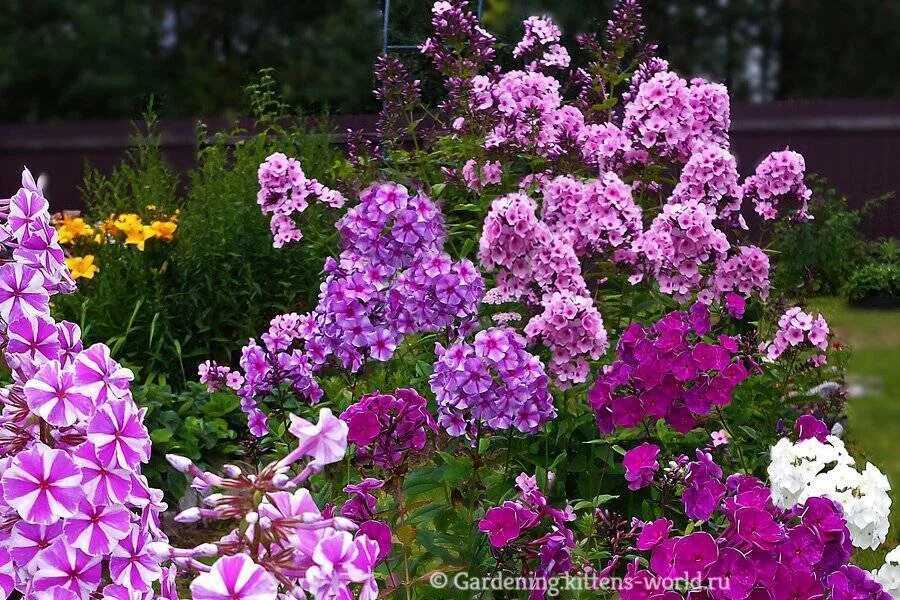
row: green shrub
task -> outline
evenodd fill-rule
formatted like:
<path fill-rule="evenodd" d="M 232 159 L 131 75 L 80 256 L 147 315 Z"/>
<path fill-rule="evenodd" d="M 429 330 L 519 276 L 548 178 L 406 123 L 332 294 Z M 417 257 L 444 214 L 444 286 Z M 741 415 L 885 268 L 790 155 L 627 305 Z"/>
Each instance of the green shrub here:
<path fill-rule="evenodd" d="M 100 245 L 95 259 L 100 271 L 90 280 L 80 279 L 78 293 L 58 299 L 54 308 L 58 317 L 80 323 L 86 341 L 108 343 L 121 361 L 133 367 L 140 381 L 151 381 L 180 390 L 196 377 L 196 365 L 211 357 L 227 363 L 235 360 L 241 341 L 260 333 L 276 313 L 308 310 L 318 291 L 319 273 L 325 257 L 336 252 L 335 213 L 314 204 L 304 214 L 301 224 L 305 237 L 303 243 L 279 250 L 273 248 L 267 219 L 256 204 L 258 166 L 271 152 L 282 151 L 302 159 L 306 173 L 328 184 L 341 176 L 346 164 L 332 141 L 326 120 L 313 125 L 298 116 L 286 116 L 286 108 L 273 96 L 273 79 L 265 73 L 259 83 L 248 87 L 250 106 L 258 122 L 253 132 L 238 128 L 210 137 L 204 127 L 198 127 L 197 167 L 187 174 L 183 187 L 162 156 L 151 112 L 146 134 L 137 136 L 135 146 L 123 162 L 106 175 L 92 168 L 87 173 L 83 188 L 87 219 L 97 222 L 116 212 L 143 212 L 149 204 L 169 214 L 181 209 L 173 243 L 148 244 L 145 251 L 119 244 Z"/>
<path fill-rule="evenodd" d="M 859 227 L 868 209 L 852 210 L 848 208 L 846 198 L 820 178 L 813 180 L 814 195 L 810 203 L 810 211 L 815 219 L 802 223 L 781 223 L 775 231 L 772 247 L 779 253 L 773 282 L 777 288 L 797 296 L 838 294 L 846 281 L 865 258 L 866 244 Z"/>
<path fill-rule="evenodd" d="M 900 307 L 900 263 L 895 262 L 891 263 L 886 262 L 882 263 L 875 262 L 862 266 L 855 272 L 846 284 L 845 293 L 851 304 L 876 307 Z"/>

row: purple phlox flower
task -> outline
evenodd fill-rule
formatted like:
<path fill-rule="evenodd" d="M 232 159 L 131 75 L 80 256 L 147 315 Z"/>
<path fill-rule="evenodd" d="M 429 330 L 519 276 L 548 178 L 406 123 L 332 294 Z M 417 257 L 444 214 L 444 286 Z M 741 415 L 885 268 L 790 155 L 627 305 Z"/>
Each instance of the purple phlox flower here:
<path fill-rule="evenodd" d="M 149 553 L 147 544 L 151 541 L 149 534 L 142 531 L 138 527 L 132 526 L 129 534 L 119 541 L 110 554 L 109 566 L 110 574 L 116 583 L 138 591 L 147 591 L 152 589 L 152 583 L 161 578 L 161 571 L 157 560 Z"/>
<path fill-rule="evenodd" d="M 20 566 L 30 573 L 34 573 L 38 565 L 38 560 L 43 552 L 52 545 L 55 540 L 63 534 L 63 523 L 59 521 L 49 525 L 41 525 L 31 524 L 24 521 L 19 521 L 13 526 L 8 543 L 8 549 L 13 560 Z"/>
<path fill-rule="evenodd" d="M 52 360 L 45 363 L 24 385 L 24 395 L 30 409 L 53 426 L 68 426 L 91 415 L 95 407 L 91 398 L 81 393 L 75 388 L 73 371 L 69 369 L 64 369 L 59 361 Z"/>
<path fill-rule="evenodd" d="M 78 549 L 66 543 L 61 539 L 57 539 L 52 546 L 42 553 L 38 561 L 38 569 L 32 582 L 32 590 L 37 591 L 44 591 L 62 588 L 78 594 L 82 598 L 86 597 L 99 586 L 102 574 L 102 557 L 89 555 Z"/>
<path fill-rule="evenodd" d="M 625 475 L 630 490 L 636 490 L 651 484 L 658 469 L 659 465 L 656 459 L 660 450 L 658 446 L 646 442 L 626 452 L 623 458 L 623 464 L 626 470 Z"/>
<path fill-rule="evenodd" d="M 190 587 L 193 600 L 276 600 L 278 585 L 276 581 L 263 567 L 256 564 L 245 554 L 221 557 L 213 565 L 209 572 L 201 574 L 193 580 Z"/>
<path fill-rule="evenodd" d="M 105 505 L 96 505 L 84 498 L 79 505 L 78 510 L 74 515 L 66 519 L 64 530 L 66 541 L 73 546 L 92 556 L 102 555 L 109 553 L 116 543 L 128 535 L 131 525 L 131 512 L 121 504 Z"/>
<path fill-rule="evenodd" d="M 75 363 L 75 381 L 78 391 L 94 399 L 98 406 L 110 399 L 122 399 L 130 397 L 129 386 L 134 374 L 129 369 L 122 367 L 115 361 L 110 358 L 110 350 L 105 344 L 95 344 L 78 354 Z"/>
<path fill-rule="evenodd" d="M 132 486 L 132 477 L 129 470 L 121 467 L 115 462 L 105 462 L 99 458 L 95 446 L 89 442 L 85 442 L 74 451 L 73 457 L 77 466 L 82 470 L 82 485 L 88 501 L 97 505 L 124 503 L 129 496 Z"/>
<path fill-rule="evenodd" d="M 107 465 L 115 465 L 124 469 L 132 469 L 149 460 L 151 444 L 148 432 L 142 422 L 146 408 L 138 409 L 132 400 L 109 400 L 98 409 L 88 425 L 88 441 L 96 447 L 97 457 Z"/>
<path fill-rule="evenodd" d="M 4 499 L 13 508 L 29 523 L 46 525 L 71 516 L 75 513 L 78 503 L 85 495 L 81 485 L 82 474 L 66 452 L 37 443 L 31 449 L 18 452 L 0 479 Z"/>
<path fill-rule="evenodd" d="M 7 263 L 0 266 L 0 315 L 7 324 L 23 316 L 37 316 L 49 313 L 49 297 L 44 285 L 44 277 L 39 271 L 16 263 Z"/>

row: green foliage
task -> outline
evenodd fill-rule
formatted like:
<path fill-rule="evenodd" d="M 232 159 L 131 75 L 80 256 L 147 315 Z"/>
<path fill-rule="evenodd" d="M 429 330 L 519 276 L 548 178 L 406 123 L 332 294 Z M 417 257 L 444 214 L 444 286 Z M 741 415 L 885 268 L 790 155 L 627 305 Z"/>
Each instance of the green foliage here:
<path fill-rule="evenodd" d="M 780 223 L 775 231 L 772 247 L 777 253 L 773 279 L 775 286 L 793 296 L 806 296 L 818 294 L 837 294 L 846 281 L 864 259 L 866 248 L 859 226 L 868 208 L 853 210 L 848 208 L 846 198 L 820 178 L 814 181 L 814 196 L 810 203 L 810 210 L 815 219 L 801 223 Z"/>
<path fill-rule="evenodd" d="M 178 196 L 179 177 L 166 162 L 161 152 L 157 116 L 152 105 L 143 114 L 144 127 L 135 126 L 133 148 L 127 152 L 125 160 L 107 175 L 87 164 L 81 193 L 86 209 L 86 216 L 99 221 L 114 213 L 143 213 L 149 204 L 170 215 L 181 205 Z"/>
<path fill-rule="evenodd" d="M 900 262 L 875 262 L 862 266 L 854 272 L 846 285 L 845 292 L 848 299 L 852 304 L 865 306 L 900 307 Z"/>
<path fill-rule="evenodd" d="M 184 475 L 172 469 L 165 459 L 165 454 L 174 453 L 191 458 L 200 468 L 218 467 L 243 455 L 243 449 L 239 441 L 246 436 L 246 419 L 235 396 L 228 393 L 208 393 L 205 387 L 197 383 L 190 383 L 182 393 L 175 393 L 167 386 L 148 384 L 133 387 L 135 402 L 148 409 L 144 421 L 153 443 L 151 461 L 143 470 L 152 486 L 166 490 L 168 502 L 177 501 L 186 489 L 186 481 Z"/>
<path fill-rule="evenodd" d="M 149 203 L 168 211 L 182 209 L 173 243 L 148 243 L 145 251 L 118 244 L 100 245 L 95 262 L 100 270 L 92 280 L 79 280 L 79 292 L 56 301 L 56 315 L 81 324 L 87 342 L 107 342 L 121 361 L 134 366 L 141 381 L 156 381 L 179 390 L 196 377 L 196 365 L 209 358 L 232 362 L 241 340 L 258 335 L 276 313 L 308 310 L 318 291 L 318 280 L 324 257 L 336 252 L 335 212 L 317 205 L 310 206 L 299 221 L 305 236 L 303 242 L 284 249 L 274 249 L 267 219 L 256 204 L 258 165 L 275 150 L 301 158 L 306 173 L 326 183 L 336 180 L 346 166 L 332 142 L 326 119 L 314 122 L 284 114 L 287 108 L 274 98 L 272 77 L 265 72 L 259 82 L 248 88 L 248 96 L 259 126 L 252 131 L 237 129 L 209 138 L 202 126 L 198 128 L 197 167 L 189 173 L 183 190 L 162 156 L 151 120 L 147 135 L 140 136 L 130 156 L 108 174 L 89 170 L 84 187 L 87 216 L 99 220 L 111 213 L 143 211 Z"/>

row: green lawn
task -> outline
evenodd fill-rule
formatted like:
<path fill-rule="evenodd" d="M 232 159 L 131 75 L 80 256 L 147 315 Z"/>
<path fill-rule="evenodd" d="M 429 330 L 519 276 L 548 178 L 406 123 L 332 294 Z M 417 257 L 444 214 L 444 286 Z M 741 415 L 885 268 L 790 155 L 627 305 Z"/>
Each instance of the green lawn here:
<path fill-rule="evenodd" d="M 852 390 L 859 394 L 850 399 L 848 409 L 849 421 L 845 437 L 861 467 L 867 459 L 878 467 L 888 476 L 893 488 L 893 508 L 888 542 L 877 552 L 859 553 L 856 563 L 865 568 L 874 568 L 881 565 L 883 554 L 900 543 L 900 420 L 900 310 L 865 310 L 848 307 L 843 300 L 832 298 L 819 298 L 809 303 L 810 307 L 822 313 L 841 342 L 850 347 L 851 356 L 848 365 L 848 382 Z"/>

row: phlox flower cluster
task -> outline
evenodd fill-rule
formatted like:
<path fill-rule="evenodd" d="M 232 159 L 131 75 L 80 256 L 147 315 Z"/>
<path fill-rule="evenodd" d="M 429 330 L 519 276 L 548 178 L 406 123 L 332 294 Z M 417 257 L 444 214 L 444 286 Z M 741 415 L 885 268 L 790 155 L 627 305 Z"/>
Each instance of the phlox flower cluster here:
<path fill-rule="evenodd" d="M 824 441 L 813 437 L 793 442 L 783 437 L 771 450 L 771 461 L 767 469 L 772 491 L 772 499 L 778 506 L 787 507 L 803 502 L 812 497 L 827 497 L 840 505 L 854 545 L 861 548 L 876 548 L 884 542 L 888 531 L 891 500 L 889 493 L 890 485 L 886 477 L 869 462 L 861 472 L 854 467 L 855 462 L 840 439 L 829 435 Z"/>
<path fill-rule="evenodd" d="M 580 150 L 581 157 L 584 162 L 602 172 L 610 171 L 620 165 L 632 152 L 633 148 L 631 139 L 621 128 L 611 123 L 592 123 L 584 126 L 578 133 L 577 144 Z"/>
<path fill-rule="evenodd" d="M 734 156 L 726 149 L 712 144 L 694 150 L 681 172 L 679 180 L 670 197 L 670 202 L 683 202 L 694 199 L 714 207 L 719 218 L 746 229 L 746 225 L 740 213 L 743 195 L 743 190 L 738 181 L 737 165 Z"/>
<path fill-rule="evenodd" d="M 750 297 L 755 291 L 763 302 L 768 298 L 770 289 L 770 263 L 768 255 L 756 246 L 749 245 L 734 247 L 731 255 L 717 263 L 712 277 L 711 288 L 717 298 L 730 292 L 739 294 L 745 298 Z M 739 319 L 741 315 L 733 315 Z"/>
<path fill-rule="evenodd" d="M 489 291 L 484 301 L 491 303 L 498 303 L 522 299 L 534 304 L 538 303 L 543 295 L 557 291 L 566 291 L 587 296 L 587 287 L 582 276 L 580 263 L 572 245 L 559 235 L 553 233 L 547 225 L 536 216 L 537 203 L 530 197 L 522 193 L 512 193 L 494 200 L 484 221 L 478 256 L 483 267 L 490 271 L 497 270 L 497 287 Z"/>
<path fill-rule="evenodd" d="M 445 236 L 441 212 L 431 200 L 421 195 L 411 197 L 405 187 L 394 183 L 375 184 L 361 195 L 359 204 L 351 208 L 338 222 L 342 251 L 338 259 L 327 258 L 324 268 L 326 277 L 320 287 L 318 306 L 309 313 L 276 316 L 260 344 L 252 339 L 242 350 L 239 373 L 212 363 L 200 366 L 200 378 L 212 389 L 227 387 L 237 390 L 254 435 L 261 436 L 268 432 L 267 417 L 257 401 L 285 384 L 294 393 L 315 403 L 323 394 L 313 375 L 334 361 L 354 373 L 368 360 L 388 361 L 407 334 L 426 331 L 461 331 L 471 327 L 485 289 L 479 272 L 469 260 L 454 261 L 441 251 Z"/>
<path fill-rule="evenodd" d="M 478 163 L 473 159 L 469 159 L 464 165 L 460 172 L 467 187 L 472 191 L 478 191 L 486 186 L 500 183 L 502 176 L 502 164 L 498 161 L 487 161 L 479 167 Z"/>
<path fill-rule="evenodd" d="M 523 433 L 535 433 L 547 421 L 555 418 L 556 414 L 548 388 L 549 381 L 540 359 L 527 351 L 525 338 L 508 328 L 493 327 L 476 333 L 473 344 L 461 339 L 444 348 L 439 343 L 436 348 L 437 357 L 430 380 L 430 386 L 436 397 L 438 405 L 438 423 L 452 436 L 466 435 L 473 440 L 481 429 L 502 430 L 514 428 Z"/>
<path fill-rule="evenodd" d="M 551 231 L 566 238 L 579 256 L 610 253 L 628 244 L 642 232 L 642 211 L 632 198 L 631 189 L 614 173 L 606 173 L 597 179 L 582 181 L 566 176 L 559 176 L 541 187 L 543 199 L 540 218 L 550 227 Z"/>
<path fill-rule="evenodd" d="M 597 360 L 608 350 L 609 344 L 601 315 L 594 305 L 590 297 L 573 294 L 569 292 L 555 292 L 544 296 L 542 301 L 543 311 L 528 321 L 524 331 L 530 343 L 540 338 L 552 354 L 548 368 L 554 377 L 554 381 L 560 388 L 565 388 L 574 383 L 580 383 L 587 380 L 590 367 L 587 359 Z"/>
<path fill-rule="evenodd" d="M 560 44 L 561 32 L 558 26 L 547 16 L 531 16 L 523 22 L 524 34 L 513 50 L 513 56 L 523 60 L 530 60 L 527 66 L 528 70 L 534 71 L 549 68 L 565 68 L 569 66 L 570 57 L 565 47 Z"/>
<path fill-rule="evenodd" d="M 431 23 L 433 30 L 432 35 L 425 40 L 419 48 L 422 53 L 430 58 L 438 71 L 451 76 L 471 76 L 492 60 L 494 56 L 494 37 L 479 25 L 476 15 L 467 9 L 465 0 L 441 0 L 433 3 Z"/>
<path fill-rule="evenodd" d="M 148 598 L 163 573 L 158 562 L 148 551 L 149 544 L 167 539 L 159 528 L 159 513 L 166 509 L 161 490 L 150 488 L 140 466 L 150 459 L 150 438 L 143 424 L 145 409 L 138 409 L 129 390 L 133 374 L 110 357 L 109 348 L 99 343 L 84 349 L 77 324 L 54 321 L 48 308 L 51 295 L 72 290 L 42 192 L 26 169 L 19 192 L 5 204 L 6 260 L 0 267 L 0 332 L 6 341 L 4 361 L 11 371 L 12 383 L 0 390 L 0 517 L 0 595 L 5 598 L 17 590 L 27 598 L 57 597 L 86 599 L 95 594 L 113 598 Z"/>
<path fill-rule="evenodd" d="M 629 208 L 630 198 L 612 190 L 617 183 L 610 178 L 594 186 L 566 178 L 560 178 L 548 184 L 552 200 L 548 203 L 554 229 L 536 215 L 537 203 L 524 193 L 511 194 L 495 199 L 485 220 L 479 247 L 479 261 L 489 270 L 497 269 L 496 286 L 485 295 L 485 303 L 499 303 L 522 300 L 541 309 L 524 328 L 530 342 L 540 338 L 553 354 L 549 366 L 555 382 L 563 388 L 586 380 L 589 369 L 588 358 L 596 360 L 608 347 L 607 336 L 600 313 L 594 305 L 581 272 L 581 265 L 572 241 L 599 246 L 621 241 L 616 232 L 601 229 L 635 215 Z M 566 212 L 561 205 L 572 200 L 567 191 L 580 191 L 585 210 L 594 210 L 594 226 L 583 227 L 564 216 Z M 591 201 L 600 204 L 587 209 Z"/>
<path fill-rule="evenodd" d="M 826 498 L 814 497 L 784 510 L 772 502 L 772 492 L 756 478 L 738 473 L 720 482 L 721 470 L 706 457 L 710 480 L 718 481 L 722 495 L 713 507 L 717 519 L 724 519 L 726 527 L 713 535 L 703 530 L 672 536 L 672 521 L 662 518 L 644 524 L 637 538 L 636 547 L 640 551 L 649 553 L 649 569 L 636 562 L 629 564 L 621 595 L 624 600 L 652 597 L 655 592 L 668 598 L 682 597 L 678 591 L 659 592 L 658 582 L 665 578 L 681 578 L 699 583 L 703 589 L 689 593 L 738 600 L 763 597 L 775 600 L 829 598 L 871 598 L 881 600 L 889 597 L 868 573 L 848 564 L 851 554 L 850 535 L 839 505 Z"/>
<path fill-rule="evenodd" d="M 258 174 L 260 189 L 257 195 L 257 201 L 264 214 L 271 214 L 270 227 L 273 237 L 273 244 L 277 249 L 287 243 L 299 241 L 303 234 L 294 221 L 294 217 L 305 211 L 308 206 L 310 197 L 334 208 L 341 208 L 346 200 L 339 192 L 329 189 L 314 179 L 306 178 L 299 161 L 278 152 L 269 156 L 259 167 Z"/>
<path fill-rule="evenodd" d="M 443 217 L 439 209 L 429 198 L 422 194 L 411 196 L 405 186 L 393 183 L 380 183 L 372 186 L 362 193 L 358 204 L 350 208 L 336 225 L 340 234 L 342 251 L 339 262 L 342 268 L 352 273 L 369 269 L 377 270 L 377 277 L 384 277 L 412 264 L 423 255 L 438 252 L 443 248 L 445 237 Z"/>
<path fill-rule="evenodd" d="M 704 281 L 703 265 L 725 257 L 731 245 L 724 233 L 715 227 L 716 212 L 713 207 L 698 200 L 687 200 L 683 202 L 671 202 L 666 204 L 645 232 L 633 242 L 627 260 L 637 261 L 638 271 L 631 279 L 634 283 L 642 280 L 645 275 L 650 275 L 658 281 L 660 291 L 681 300 L 689 298 L 691 293 L 702 288 Z"/>
<path fill-rule="evenodd" d="M 768 360 L 777 360 L 787 351 L 792 348 L 804 349 L 813 348 L 823 352 L 828 349 L 828 341 L 830 330 L 823 316 L 804 312 L 800 307 L 796 306 L 787 310 L 777 321 L 778 328 L 773 339 L 760 345 L 760 350 Z M 818 355 L 812 359 L 815 365 L 825 363 L 825 355 Z"/>
<path fill-rule="evenodd" d="M 744 196 L 754 203 L 756 212 L 765 220 L 772 220 L 778 218 L 779 204 L 791 201 L 799 206 L 790 217 L 801 222 L 812 218 L 808 211 L 808 201 L 813 193 L 804 183 L 805 163 L 803 156 L 790 150 L 771 153 L 758 165 L 754 174 L 746 179 L 743 185 Z"/>
<path fill-rule="evenodd" d="M 664 158 L 686 162 L 697 149 L 706 145 L 728 147 L 728 130 L 730 126 L 730 106 L 727 89 L 719 84 L 714 84 L 698 78 L 688 83 L 673 72 L 665 70 L 654 73 L 635 87 L 636 91 L 625 107 L 622 127 L 631 137 L 635 147 L 642 147 Z"/>
<path fill-rule="evenodd" d="M 589 401 L 596 414 L 597 425 L 601 432 L 609 434 L 619 427 L 636 427 L 643 421 L 665 420 L 673 429 L 685 433 L 695 426 L 697 418 L 709 414 L 714 406 L 727 406 L 731 401 L 734 388 L 749 376 L 748 369 L 740 355 L 737 339 L 722 334 L 715 341 L 707 339 L 711 329 L 708 307 L 698 303 L 688 311 L 673 311 L 649 327 L 636 323 L 628 327 L 620 337 L 617 348 L 617 361 L 603 369 L 589 395 Z"/>
<path fill-rule="evenodd" d="M 536 71 L 513 70 L 504 73 L 497 78 L 486 75 L 479 75 L 472 78 L 470 97 L 470 111 L 489 117 L 494 124 L 485 141 L 485 147 L 490 148 L 509 146 L 534 149 L 544 156 L 553 156 L 561 153 L 561 144 L 567 139 L 576 139 L 584 124 L 583 115 L 573 106 L 563 106 L 559 80 Z"/>
<path fill-rule="evenodd" d="M 347 517 L 335 514 L 333 505 L 321 510 L 303 484 L 327 465 L 342 460 L 346 451 L 348 431 L 347 424 L 322 408 L 317 424 L 292 415 L 289 431 L 299 440 L 297 448 L 280 460 L 262 467 L 258 473 L 245 473 L 235 465 L 224 465 L 222 475 L 202 471 L 186 458 L 173 455 L 167 457 L 172 465 L 192 479 L 192 487 L 204 495 L 203 507 L 188 508 L 175 517 L 178 522 L 209 520 L 235 521 L 238 526 L 214 543 L 205 543 L 193 548 L 176 548 L 163 543 L 154 545 L 152 551 L 161 560 L 169 560 L 182 571 L 198 573 L 190 584 L 192 598 L 214 600 L 273 600 L 281 594 L 297 597 L 375 599 L 379 593 L 373 570 L 391 549 L 384 543 L 383 529 L 367 525 L 365 529 L 379 532 L 374 538 L 366 534 L 362 525 Z M 215 559 L 211 566 L 200 558 Z"/>
<path fill-rule="evenodd" d="M 489 509 L 478 523 L 479 530 L 486 534 L 495 552 L 519 563 L 523 572 L 539 580 L 545 580 L 557 575 L 568 573 L 573 567 L 572 552 L 575 546 L 574 534 L 567 524 L 576 518 L 570 505 L 561 510 L 551 506 L 546 495 L 538 487 L 535 477 L 522 473 L 516 479 L 518 498 Z M 539 590 L 530 598 L 544 598 Z M 548 480 L 552 480 L 552 473 L 548 473 Z"/>
<path fill-rule="evenodd" d="M 883 566 L 871 572 L 872 576 L 883 588 L 888 593 L 896 600 L 900 595 L 900 547 L 897 547 L 886 554 Z"/>
<path fill-rule="evenodd" d="M 393 470 L 406 462 L 412 454 L 420 452 L 425 448 L 428 432 L 437 433 L 435 421 L 427 409 L 427 401 L 413 389 L 399 388 L 392 394 L 373 393 L 362 397 L 343 412 L 339 417 L 347 423 L 349 430 L 348 441 L 356 445 L 355 461 L 362 464 L 371 464 L 388 471 Z"/>
<path fill-rule="evenodd" d="M 474 312 L 485 292 L 483 278 L 470 260 L 453 261 L 447 254 L 434 254 L 422 258 L 416 264 L 402 272 L 392 286 L 388 295 L 388 321 L 393 323 L 399 333 L 407 334 L 419 331 L 437 331 L 449 328 L 455 323 L 475 319 Z"/>

